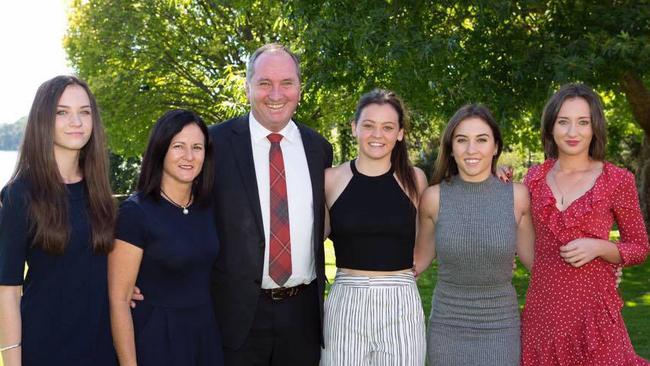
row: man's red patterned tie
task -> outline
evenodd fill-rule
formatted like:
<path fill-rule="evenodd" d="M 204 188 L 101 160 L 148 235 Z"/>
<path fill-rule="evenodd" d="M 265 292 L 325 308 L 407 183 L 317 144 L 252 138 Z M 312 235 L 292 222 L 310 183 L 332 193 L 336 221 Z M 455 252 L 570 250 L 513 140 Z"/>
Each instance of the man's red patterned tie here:
<path fill-rule="evenodd" d="M 284 136 L 273 133 L 267 136 L 271 144 L 269 155 L 270 168 L 269 172 L 270 180 L 270 239 L 269 262 L 269 275 L 279 286 L 283 286 L 290 276 L 292 271 L 291 256 L 290 226 L 289 219 L 286 180 L 283 157 L 280 142 Z"/>

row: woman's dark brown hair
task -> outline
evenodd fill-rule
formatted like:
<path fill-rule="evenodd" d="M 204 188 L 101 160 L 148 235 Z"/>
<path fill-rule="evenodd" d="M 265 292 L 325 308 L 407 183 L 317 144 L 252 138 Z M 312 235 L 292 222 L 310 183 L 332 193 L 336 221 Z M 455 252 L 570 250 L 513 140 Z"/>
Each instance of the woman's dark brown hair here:
<path fill-rule="evenodd" d="M 212 145 L 206 124 L 198 115 L 191 111 L 179 109 L 169 111 L 159 118 L 151 131 L 148 143 L 143 158 L 141 170 L 136 189 L 144 195 L 152 198 L 156 201 L 160 199 L 160 191 L 165 157 L 169 149 L 172 139 L 186 126 L 190 124 L 196 124 L 201 130 L 204 136 L 205 156 L 201 172 L 194 180 L 192 193 L 194 202 L 200 205 L 207 205 L 210 200 L 214 174 Z"/>
<path fill-rule="evenodd" d="M 559 89 L 549 100 L 546 105 L 543 112 L 541 122 L 541 131 L 545 154 L 546 158 L 558 158 L 558 147 L 553 138 L 553 128 L 557 119 L 558 114 L 563 104 L 567 99 L 582 98 L 589 104 L 592 131 L 593 135 L 589 147 L 589 156 L 596 160 L 604 160 L 606 148 L 606 121 L 600 97 L 589 86 L 582 84 L 566 84 Z"/>
<path fill-rule="evenodd" d="M 502 151 L 503 145 L 500 129 L 496 121 L 487 107 L 481 104 L 469 104 L 460 108 L 451 118 L 447 124 L 440 142 L 440 145 L 431 182 L 431 184 L 438 184 L 444 180 L 447 181 L 453 176 L 458 174 L 458 167 L 452 153 L 452 149 L 454 133 L 459 124 L 463 121 L 470 118 L 478 118 L 484 121 L 490 128 L 493 134 L 495 142 L 497 146 L 497 154 L 493 157 L 491 165 L 491 171 L 494 175 L 496 171 L 496 165 Z"/>
<path fill-rule="evenodd" d="M 399 128 L 403 130 L 403 137 L 401 141 L 397 141 L 391 153 L 391 165 L 398 179 L 404 187 L 409 197 L 417 202 L 419 195 L 413 166 L 409 160 L 407 148 L 407 134 L 409 121 L 409 117 L 405 107 L 402 101 L 394 92 L 381 89 L 375 89 L 362 95 L 356 107 L 354 118 L 355 125 L 359 121 L 363 109 L 369 105 L 374 104 L 381 105 L 388 104 L 397 112 L 398 116 Z"/>
<path fill-rule="evenodd" d="M 30 207 L 31 228 L 33 235 L 33 244 L 52 254 L 62 254 L 65 250 L 70 234 L 67 189 L 59 172 L 54 155 L 54 126 L 59 99 L 67 87 L 75 85 L 84 89 L 89 98 L 92 120 L 92 132 L 88 141 L 80 151 L 79 166 L 84 178 L 84 184 L 88 199 L 88 212 L 91 229 L 91 239 L 93 248 L 96 253 L 107 253 L 112 249 L 114 225 L 116 214 L 115 205 L 108 177 L 108 159 L 104 133 L 96 101 L 87 84 L 75 76 L 57 76 L 41 85 L 37 91 L 29 114 L 24 137 L 20 150 L 18 163 L 11 180 L 24 179 L 28 187 Z"/>

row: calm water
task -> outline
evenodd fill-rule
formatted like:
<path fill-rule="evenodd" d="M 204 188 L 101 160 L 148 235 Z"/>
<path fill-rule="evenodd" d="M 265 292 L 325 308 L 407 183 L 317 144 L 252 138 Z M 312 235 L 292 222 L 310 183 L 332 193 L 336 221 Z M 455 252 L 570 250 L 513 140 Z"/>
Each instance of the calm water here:
<path fill-rule="evenodd" d="M 4 186 L 11 176 L 14 170 L 16 161 L 18 156 L 18 151 L 0 151 L 0 187 L 4 187 Z"/>

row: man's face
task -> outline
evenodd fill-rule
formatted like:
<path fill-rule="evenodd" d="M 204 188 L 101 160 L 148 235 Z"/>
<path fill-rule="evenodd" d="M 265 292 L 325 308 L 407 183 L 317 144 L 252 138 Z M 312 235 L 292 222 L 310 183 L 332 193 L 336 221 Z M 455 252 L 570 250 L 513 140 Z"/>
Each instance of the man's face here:
<path fill-rule="evenodd" d="M 291 56 L 283 51 L 267 51 L 259 56 L 254 64 L 253 75 L 246 84 L 246 91 L 253 115 L 259 123 L 272 132 L 278 132 L 285 127 L 294 114 L 300 99 L 300 82 L 297 68 Z"/>

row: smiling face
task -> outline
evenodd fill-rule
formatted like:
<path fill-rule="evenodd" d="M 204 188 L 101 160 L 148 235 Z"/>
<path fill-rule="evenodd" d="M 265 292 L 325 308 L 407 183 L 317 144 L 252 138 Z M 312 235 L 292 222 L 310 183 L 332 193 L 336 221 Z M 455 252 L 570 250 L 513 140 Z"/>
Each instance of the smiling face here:
<path fill-rule="evenodd" d="M 558 150 L 558 156 L 566 155 L 575 156 L 582 155 L 589 156 L 589 148 L 593 135 L 590 106 L 587 101 L 578 97 L 565 100 L 558 113 L 552 131 L 553 139 L 557 146 Z"/>
<path fill-rule="evenodd" d="M 399 123 L 399 117 L 397 111 L 389 104 L 368 104 L 361 112 L 359 116 L 359 120 L 351 123 L 353 137 L 357 137 L 359 151 L 359 155 L 373 159 L 390 159 L 391 153 L 397 141 L 402 141 L 404 132 Z"/>
<path fill-rule="evenodd" d="M 278 132 L 285 127 L 294 114 L 300 99 L 300 82 L 296 65 L 292 57 L 284 51 L 268 51 L 263 53 L 255 60 L 252 77 L 246 83 L 246 93 L 255 119 L 266 128 L 273 132 Z"/>
<path fill-rule="evenodd" d="M 458 169 L 458 174 L 464 181 L 473 182 L 481 182 L 488 178 L 492 172 L 491 169 L 493 160 L 498 151 L 498 146 L 495 142 L 494 135 L 489 125 L 482 119 L 475 117 L 470 117 L 460 122 L 453 133 L 452 140 L 452 153 Z"/>
<path fill-rule="evenodd" d="M 183 184 L 191 184 L 201 171 L 205 157 L 205 137 L 199 126 L 194 123 L 189 123 L 176 135 L 172 139 L 164 159 L 162 182 L 161 187 L 172 182 Z"/>
<path fill-rule="evenodd" d="M 66 87 L 57 104 L 56 110 L 54 132 L 54 151 L 55 155 L 67 152 L 79 152 L 86 144 L 89 140 L 91 136 L 93 125 L 91 104 L 88 94 L 81 86 L 72 84 Z"/>

